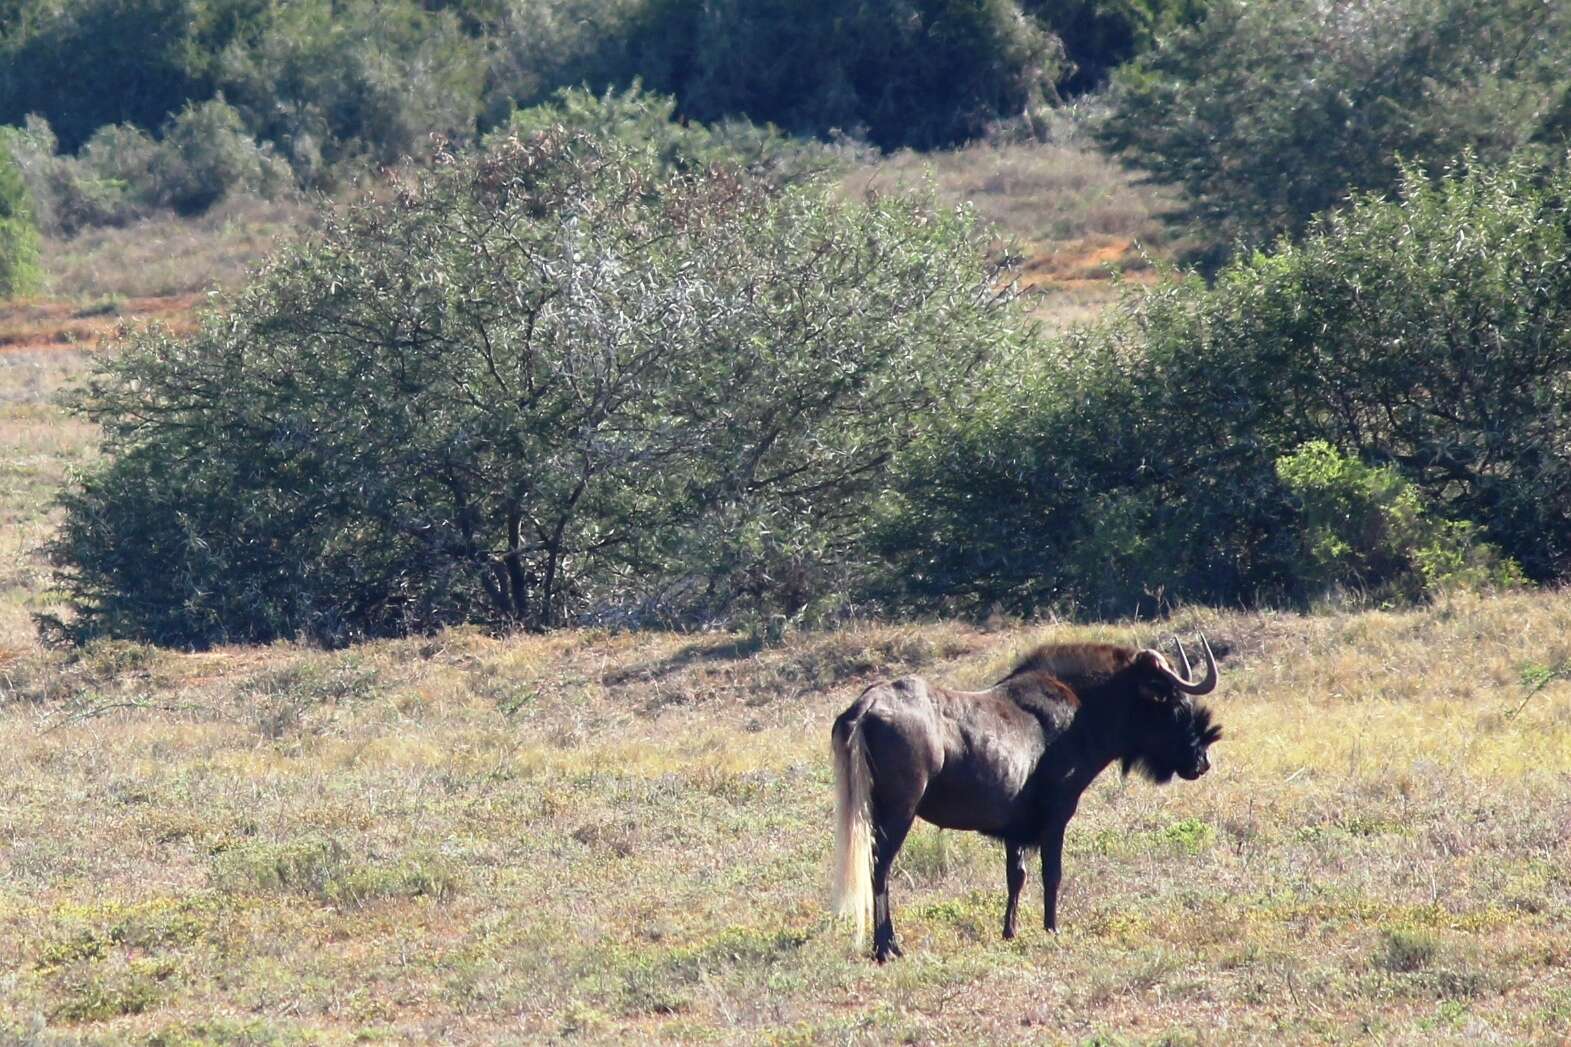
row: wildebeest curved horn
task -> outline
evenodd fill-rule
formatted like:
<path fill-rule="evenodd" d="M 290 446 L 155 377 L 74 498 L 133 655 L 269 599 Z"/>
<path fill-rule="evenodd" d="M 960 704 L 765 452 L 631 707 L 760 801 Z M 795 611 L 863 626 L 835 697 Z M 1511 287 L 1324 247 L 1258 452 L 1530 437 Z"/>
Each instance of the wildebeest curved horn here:
<path fill-rule="evenodd" d="M 1159 666 L 1160 670 L 1169 677 L 1177 689 L 1191 695 L 1204 695 L 1215 689 L 1219 676 L 1213 653 L 1204 634 L 1200 634 L 1206 668 L 1206 674 L 1202 680 L 1191 682 L 1192 668 L 1182 645 L 1175 635 L 1174 640 L 1184 668 L 1184 677 L 1180 677 L 1170 670 Z"/>

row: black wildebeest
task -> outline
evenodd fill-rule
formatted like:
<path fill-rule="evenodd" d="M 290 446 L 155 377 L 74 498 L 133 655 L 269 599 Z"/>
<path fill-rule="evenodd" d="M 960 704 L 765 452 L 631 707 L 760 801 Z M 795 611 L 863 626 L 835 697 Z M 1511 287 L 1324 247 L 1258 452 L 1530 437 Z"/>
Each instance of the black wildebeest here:
<path fill-rule="evenodd" d="M 832 905 L 837 913 L 854 918 L 860 942 L 870 918 L 874 926 L 874 956 L 881 962 L 899 954 L 887 895 L 889 870 L 916 816 L 942 828 L 979 831 L 1005 843 L 1007 896 L 1003 936 L 1013 938 L 1027 850 L 1041 849 L 1045 929 L 1055 932 L 1064 832 L 1085 788 L 1113 761 L 1127 773 L 1134 767 L 1159 784 L 1177 775 L 1191 781 L 1209 770 L 1208 747 L 1222 736 L 1209 711 L 1192 700 L 1215 689 L 1219 675 L 1211 647 L 1201 635 L 1206 671 L 1197 681 L 1180 643 L 1181 676 L 1159 651 L 1101 644 L 1047 645 L 1035 649 L 993 688 L 974 692 L 948 691 L 914 676 L 872 685 L 836 721 L 832 733 L 836 796 L 836 848 Z"/>

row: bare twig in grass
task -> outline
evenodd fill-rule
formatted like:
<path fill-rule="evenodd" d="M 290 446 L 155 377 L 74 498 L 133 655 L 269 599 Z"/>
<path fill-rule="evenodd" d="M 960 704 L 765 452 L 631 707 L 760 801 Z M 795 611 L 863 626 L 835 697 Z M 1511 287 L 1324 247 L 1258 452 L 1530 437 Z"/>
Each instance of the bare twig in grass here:
<path fill-rule="evenodd" d="M 105 715 L 111 712 L 130 709 L 179 713 L 197 711 L 210 713 L 214 711 L 209 707 L 194 703 L 172 704 L 132 700 L 120 702 L 107 703 L 76 711 L 58 719 L 53 723 L 39 730 L 40 735 L 50 734 L 67 726 Z"/>

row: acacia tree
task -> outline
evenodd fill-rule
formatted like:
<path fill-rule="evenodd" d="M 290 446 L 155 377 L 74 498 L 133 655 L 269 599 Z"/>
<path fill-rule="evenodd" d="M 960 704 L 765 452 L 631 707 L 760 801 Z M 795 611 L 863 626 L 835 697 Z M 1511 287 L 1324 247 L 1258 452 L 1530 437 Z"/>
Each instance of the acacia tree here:
<path fill-rule="evenodd" d="M 899 198 L 851 204 L 814 185 L 781 192 L 719 168 L 701 177 L 662 174 L 655 161 L 606 141 L 549 133 L 499 142 L 483 155 L 450 156 L 387 199 L 326 216 L 320 238 L 285 254 L 195 336 L 142 335 L 99 369 L 78 406 L 106 430 L 106 460 L 64 497 L 66 520 L 54 553 L 78 629 L 188 644 L 310 633 L 330 641 L 470 621 L 546 627 L 599 614 L 718 614 L 749 595 L 796 610 L 812 595 L 803 579 L 843 561 L 888 459 L 937 399 L 956 395 L 975 362 L 1021 331 L 966 215 Z"/>

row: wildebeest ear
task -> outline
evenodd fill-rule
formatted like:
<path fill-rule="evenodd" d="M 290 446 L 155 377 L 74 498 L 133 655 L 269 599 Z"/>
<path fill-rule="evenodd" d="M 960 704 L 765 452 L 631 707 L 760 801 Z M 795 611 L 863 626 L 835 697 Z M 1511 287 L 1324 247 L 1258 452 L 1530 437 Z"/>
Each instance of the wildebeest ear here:
<path fill-rule="evenodd" d="M 1134 660 L 1135 664 L 1147 669 L 1157 669 L 1167 663 L 1164 657 L 1158 650 L 1151 648 L 1138 650 Z"/>
<path fill-rule="evenodd" d="M 1162 670 L 1168 666 L 1165 657 L 1157 650 L 1148 648 L 1140 650 L 1133 659 L 1133 664 L 1141 669 L 1154 673 L 1161 677 L 1166 675 Z M 1150 696 L 1158 701 L 1166 701 L 1176 697 L 1167 687 L 1154 687 L 1149 689 Z"/>

